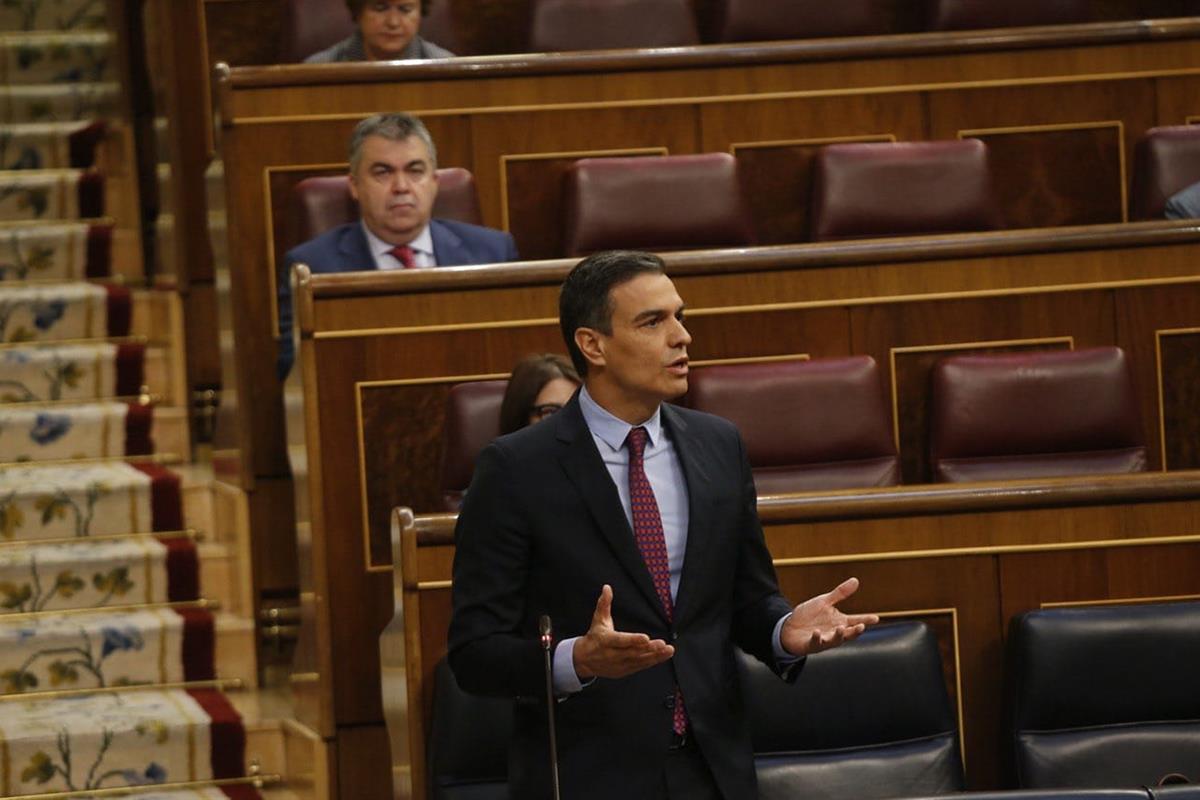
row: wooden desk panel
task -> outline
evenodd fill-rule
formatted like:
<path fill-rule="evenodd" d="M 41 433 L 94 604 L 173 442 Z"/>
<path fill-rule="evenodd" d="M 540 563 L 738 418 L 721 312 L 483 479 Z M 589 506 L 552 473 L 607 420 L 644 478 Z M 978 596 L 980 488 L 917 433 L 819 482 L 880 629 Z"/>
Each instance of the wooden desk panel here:
<path fill-rule="evenodd" d="M 863 584 L 848 608 L 928 621 L 940 637 L 951 696 L 958 700 L 969 786 L 975 790 L 1002 786 L 1003 726 L 1003 647 L 1008 621 L 1016 614 L 1052 603 L 1086 603 L 1200 595 L 1200 504 L 1195 499 L 1200 473 L 1166 475 L 877 490 L 760 499 L 760 515 L 784 592 L 796 600 L 824 591 L 853 573 Z M 399 536 L 405 561 L 395 579 L 404 599 L 407 685 L 385 684 L 388 726 L 407 726 L 404 738 L 412 748 L 392 756 L 424 764 L 422 746 L 429 729 L 432 669 L 445 652 L 454 516 L 417 517 Z M 397 693 L 406 691 L 409 714 L 401 713 Z M 425 776 L 413 769 L 415 784 Z"/>

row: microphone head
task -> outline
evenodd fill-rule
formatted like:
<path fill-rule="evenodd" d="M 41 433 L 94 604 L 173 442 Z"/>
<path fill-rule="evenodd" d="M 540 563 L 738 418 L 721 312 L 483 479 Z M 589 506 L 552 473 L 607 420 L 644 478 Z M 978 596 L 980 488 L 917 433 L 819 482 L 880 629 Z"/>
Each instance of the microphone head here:
<path fill-rule="evenodd" d="M 539 625 L 540 634 L 544 637 L 549 636 L 552 630 L 550 617 L 544 614 L 540 616 Z"/>

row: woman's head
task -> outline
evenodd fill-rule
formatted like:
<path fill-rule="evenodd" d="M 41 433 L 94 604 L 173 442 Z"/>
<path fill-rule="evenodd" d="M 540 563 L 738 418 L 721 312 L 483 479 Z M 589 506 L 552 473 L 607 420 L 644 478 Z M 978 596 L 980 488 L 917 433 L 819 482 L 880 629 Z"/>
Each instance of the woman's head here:
<path fill-rule="evenodd" d="M 525 357 L 515 365 L 502 402 L 500 414 L 500 428 L 502 434 L 510 433 L 537 422 L 562 407 L 570 398 L 580 384 L 579 376 L 567 357 L 555 354 L 540 354 Z"/>
<path fill-rule="evenodd" d="M 399 59 L 419 30 L 421 19 L 429 0 L 347 0 L 347 4 L 362 36 L 364 51 L 370 61 Z"/>

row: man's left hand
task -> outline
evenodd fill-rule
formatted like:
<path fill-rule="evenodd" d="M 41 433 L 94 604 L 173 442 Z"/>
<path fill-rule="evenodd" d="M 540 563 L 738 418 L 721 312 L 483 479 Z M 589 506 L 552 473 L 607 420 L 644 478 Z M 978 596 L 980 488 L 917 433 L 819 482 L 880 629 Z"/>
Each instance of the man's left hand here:
<path fill-rule="evenodd" d="M 785 650 L 797 657 L 806 656 L 832 648 L 858 637 L 867 627 L 880 621 L 878 616 L 873 614 L 846 615 L 837 608 L 838 604 L 853 595 L 859 587 L 859 579 L 851 577 L 829 592 L 814 597 L 796 606 L 780 631 L 780 642 Z"/>

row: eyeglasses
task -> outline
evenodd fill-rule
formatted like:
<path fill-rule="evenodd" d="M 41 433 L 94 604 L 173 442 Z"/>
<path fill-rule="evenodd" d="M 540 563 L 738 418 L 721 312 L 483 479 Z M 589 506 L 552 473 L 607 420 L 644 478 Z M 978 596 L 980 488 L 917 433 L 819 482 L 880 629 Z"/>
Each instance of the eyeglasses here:
<path fill-rule="evenodd" d="M 534 406 L 530 409 L 530 416 L 535 419 L 540 420 L 555 413 L 560 410 L 563 406 L 557 403 L 548 403 Z"/>

